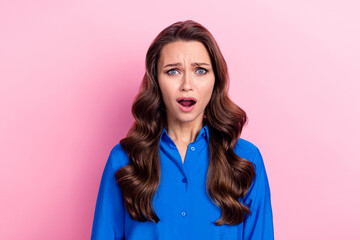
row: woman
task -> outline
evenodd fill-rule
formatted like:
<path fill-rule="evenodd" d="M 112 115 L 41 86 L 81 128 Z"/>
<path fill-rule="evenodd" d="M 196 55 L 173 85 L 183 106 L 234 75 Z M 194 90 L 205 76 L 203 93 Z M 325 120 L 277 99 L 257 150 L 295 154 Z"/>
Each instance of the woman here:
<path fill-rule="evenodd" d="M 105 166 L 100 185 L 95 211 L 91 239 L 190 239 L 221 239 L 225 240 L 246 239 L 273 239 L 274 235 L 269 183 L 260 151 L 254 144 L 239 137 L 247 118 L 246 113 L 228 98 L 228 74 L 226 62 L 214 38 L 206 28 L 199 23 L 189 20 L 183 22 L 179 21 L 162 30 L 149 47 L 146 57 L 146 72 L 132 107 L 132 111 L 135 121 L 126 138 L 122 139 L 112 150 Z"/>

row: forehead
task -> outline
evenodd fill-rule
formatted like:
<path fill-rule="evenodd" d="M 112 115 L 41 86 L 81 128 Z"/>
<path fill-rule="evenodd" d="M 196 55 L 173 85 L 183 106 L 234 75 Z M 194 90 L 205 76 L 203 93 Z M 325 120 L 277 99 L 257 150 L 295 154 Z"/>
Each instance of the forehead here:
<path fill-rule="evenodd" d="M 210 56 L 206 48 L 201 42 L 197 41 L 178 41 L 166 44 L 161 50 L 159 60 L 159 66 L 164 65 L 170 63 L 182 62 L 186 60 L 193 62 L 205 62 L 211 64 Z"/>

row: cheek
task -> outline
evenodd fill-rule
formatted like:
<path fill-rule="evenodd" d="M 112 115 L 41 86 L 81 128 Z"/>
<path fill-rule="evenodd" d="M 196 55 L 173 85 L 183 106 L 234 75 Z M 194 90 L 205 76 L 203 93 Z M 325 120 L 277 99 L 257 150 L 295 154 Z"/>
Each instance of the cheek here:
<path fill-rule="evenodd" d="M 171 102 L 172 96 L 172 90 L 170 85 L 168 84 L 160 83 L 162 84 L 158 84 L 160 85 L 160 89 L 161 91 L 162 97 L 166 105 L 170 100 Z"/>
<path fill-rule="evenodd" d="M 206 100 L 210 100 L 210 99 L 212 95 L 214 84 L 214 82 L 211 83 L 213 84 L 208 84 L 204 86 L 203 87 L 202 89 L 204 90 L 203 93 L 204 98 L 208 99 Z"/>

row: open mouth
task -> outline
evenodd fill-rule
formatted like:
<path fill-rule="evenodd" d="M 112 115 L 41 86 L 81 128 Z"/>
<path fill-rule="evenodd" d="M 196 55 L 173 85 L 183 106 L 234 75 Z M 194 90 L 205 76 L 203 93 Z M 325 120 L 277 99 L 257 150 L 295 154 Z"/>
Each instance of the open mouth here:
<path fill-rule="evenodd" d="M 196 102 L 193 100 L 189 100 L 191 99 L 187 100 L 184 99 L 177 102 L 182 106 L 186 107 L 190 107 L 194 105 Z"/>

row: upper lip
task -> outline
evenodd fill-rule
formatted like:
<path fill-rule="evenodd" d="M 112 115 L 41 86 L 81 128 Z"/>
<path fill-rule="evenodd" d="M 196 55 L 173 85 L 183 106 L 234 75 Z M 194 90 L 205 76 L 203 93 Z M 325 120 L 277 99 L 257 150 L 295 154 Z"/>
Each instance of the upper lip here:
<path fill-rule="evenodd" d="M 191 97 L 179 97 L 178 99 L 177 97 L 177 102 L 181 101 L 182 100 L 193 100 L 196 104 L 197 100 L 195 98 Z"/>

